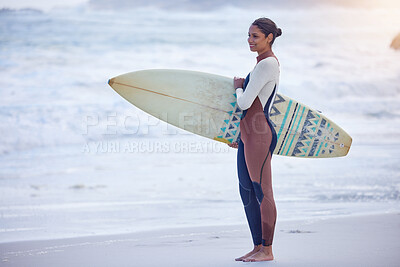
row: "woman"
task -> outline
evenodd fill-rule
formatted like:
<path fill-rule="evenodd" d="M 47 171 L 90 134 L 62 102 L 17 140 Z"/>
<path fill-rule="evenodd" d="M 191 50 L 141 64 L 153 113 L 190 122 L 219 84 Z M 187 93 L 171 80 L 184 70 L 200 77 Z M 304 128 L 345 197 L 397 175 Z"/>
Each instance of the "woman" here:
<path fill-rule="evenodd" d="M 229 146 L 238 148 L 237 164 L 240 188 L 240 193 L 254 244 L 253 250 L 241 257 L 235 260 L 240 261 L 266 261 L 273 260 L 272 245 L 276 219 L 276 209 L 273 195 L 271 173 L 271 157 L 277 141 L 276 134 L 269 118 L 269 112 L 271 108 L 276 94 L 279 81 L 279 63 L 271 49 L 276 37 L 280 36 L 282 32 L 271 19 L 261 18 L 254 21 L 250 27 L 248 41 L 251 51 L 258 53 L 256 66 L 245 79 L 234 77 L 234 86 L 236 90 L 238 106 L 243 110 L 240 126 L 241 135 L 238 141 Z"/>

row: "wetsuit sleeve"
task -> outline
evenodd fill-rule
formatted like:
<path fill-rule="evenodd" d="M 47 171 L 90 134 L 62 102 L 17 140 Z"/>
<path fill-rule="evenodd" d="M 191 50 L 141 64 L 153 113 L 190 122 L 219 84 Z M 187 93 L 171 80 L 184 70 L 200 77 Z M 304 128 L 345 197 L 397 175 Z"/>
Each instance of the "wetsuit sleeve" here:
<path fill-rule="evenodd" d="M 278 74 L 278 64 L 275 59 L 271 58 L 272 59 L 266 59 L 259 62 L 251 73 L 251 77 L 245 91 L 241 88 L 236 89 L 237 99 L 237 103 L 239 107 L 243 110 L 247 110 L 252 104 L 264 86 L 269 82 L 275 80 Z M 269 96 L 272 92 L 268 92 Z"/>

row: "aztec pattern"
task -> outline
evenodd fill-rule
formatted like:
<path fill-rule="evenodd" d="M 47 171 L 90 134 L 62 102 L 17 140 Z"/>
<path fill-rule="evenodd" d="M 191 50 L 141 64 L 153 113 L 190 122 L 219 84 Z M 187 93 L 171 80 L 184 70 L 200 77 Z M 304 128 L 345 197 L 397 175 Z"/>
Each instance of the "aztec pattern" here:
<path fill-rule="evenodd" d="M 337 142 L 341 134 L 336 129 L 337 126 L 331 124 L 320 114 L 299 103 L 279 94 L 277 94 L 270 113 L 270 117 L 277 134 L 278 142 L 274 154 L 286 156 L 303 157 L 332 157 L 337 146 L 343 147 L 344 145 Z M 236 141 L 239 135 L 239 125 L 242 112 L 235 102 L 230 103 L 232 111 L 228 112 L 230 118 L 225 120 L 217 138 L 226 140 L 230 143 Z M 236 100 L 236 93 L 234 95 Z"/>
<path fill-rule="evenodd" d="M 234 101 L 230 103 L 230 105 L 231 111 L 228 112 L 229 116 L 229 118 L 225 120 L 223 125 L 220 130 L 220 134 L 216 137 L 221 140 L 226 140 L 230 143 L 234 142 L 238 139 L 240 131 L 239 127 L 240 121 L 240 119 L 242 115 L 242 111 L 238 106 L 236 100 L 236 93 L 233 94 L 234 98 Z"/>
<path fill-rule="evenodd" d="M 323 116 L 307 107 L 296 102 L 288 98 L 286 98 L 278 94 L 274 105 L 276 112 L 270 114 L 271 120 L 275 121 L 276 126 L 275 129 L 277 133 L 278 143 L 274 153 L 280 155 L 302 157 L 329 157 L 334 151 L 340 134 L 334 128 Z"/>

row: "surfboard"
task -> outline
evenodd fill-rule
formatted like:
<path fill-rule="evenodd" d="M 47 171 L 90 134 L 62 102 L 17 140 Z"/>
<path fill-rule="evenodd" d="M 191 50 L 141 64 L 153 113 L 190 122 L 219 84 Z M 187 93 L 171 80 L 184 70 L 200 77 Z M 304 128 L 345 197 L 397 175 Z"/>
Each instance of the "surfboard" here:
<path fill-rule="evenodd" d="M 236 96 L 232 78 L 201 72 L 182 70 L 155 69 L 127 73 L 110 79 L 108 83 L 115 91 L 132 104 L 151 115 L 177 127 L 210 139 L 226 143 L 231 143 L 237 141 L 240 131 L 239 125 L 242 112 L 236 102 Z M 270 117 L 278 139 L 274 154 L 285 156 L 305 158 L 320 158 L 339 157 L 347 155 L 353 139 L 340 127 L 321 113 L 291 98 L 278 93 L 270 113 Z"/>

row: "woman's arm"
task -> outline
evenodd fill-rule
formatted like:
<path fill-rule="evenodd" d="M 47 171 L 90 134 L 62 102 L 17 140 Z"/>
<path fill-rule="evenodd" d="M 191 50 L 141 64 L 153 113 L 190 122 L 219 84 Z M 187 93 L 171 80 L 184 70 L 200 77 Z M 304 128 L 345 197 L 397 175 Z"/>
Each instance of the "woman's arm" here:
<path fill-rule="evenodd" d="M 262 60 L 258 63 L 251 74 L 250 79 L 245 91 L 241 88 L 236 88 L 237 99 L 237 103 L 239 107 L 243 110 L 249 109 L 255 99 L 258 95 L 263 87 L 269 82 L 274 80 L 277 76 L 279 71 L 279 67 L 277 62 L 275 58 L 270 58 Z"/>

